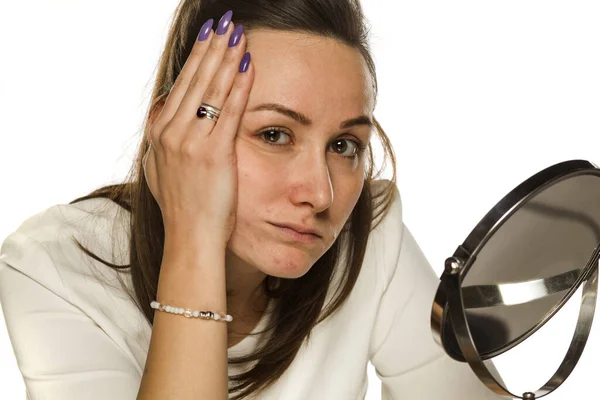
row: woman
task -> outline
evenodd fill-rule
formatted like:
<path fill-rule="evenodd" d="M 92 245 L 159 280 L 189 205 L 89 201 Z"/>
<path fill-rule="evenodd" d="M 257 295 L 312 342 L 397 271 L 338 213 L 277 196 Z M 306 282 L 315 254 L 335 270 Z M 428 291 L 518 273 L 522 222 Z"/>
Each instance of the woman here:
<path fill-rule="evenodd" d="M 178 7 L 162 58 L 136 163 L 124 184 L 101 188 L 66 205 L 56 205 L 28 219 L 4 241 L 0 257 L 0 299 L 19 366 L 31 397 L 49 399 L 216 399 L 220 398 L 301 399 L 357 399 L 366 396 L 366 363 L 373 363 L 381 380 L 383 399 L 498 399 L 477 380 L 465 364 L 453 362 L 433 341 L 429 328 L 429 312 L 438 280 L 402 219 L 401 201 L 395 183 L 374 176 L 370 139 L 375 128 L 392 163 L 395 159 L 388 139 L 373 115 L 377 93 L 375 68 L 367 42 L 367 32 L 359 1 L 182 1 Z"/>

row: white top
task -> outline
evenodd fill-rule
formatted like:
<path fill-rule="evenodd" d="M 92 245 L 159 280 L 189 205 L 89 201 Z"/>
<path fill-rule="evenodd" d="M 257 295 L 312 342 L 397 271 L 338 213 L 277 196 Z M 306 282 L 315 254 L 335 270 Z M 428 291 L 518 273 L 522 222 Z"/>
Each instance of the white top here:
<path fill-rule="evenodd" d="M 128 212 L 107 199 L 91 199 L 71 205 L 61 204 L 53 206 L 29 218 L 4 241 L 0 253 L 0 298 L 9 336 L 30 398 L 49 400 L 115 400 L 136 399 L 150 342 L 151 327 L 120 286 L 115 271 L 81 252 L 70 238 L 74 235 L 85 245 L 104 259 L 121 265 L 129 263 L 127 247 Z M 381 380 L 383 399 L 403 399 L 488 400 L 501 398 L 481 384 L 467 364 L 454 361 L 434 342 L 430 327 L 430 311 L 439 280 L 402 220 L 402 206 L 397 188 L 395 202 L 389 213 L 370 236 L 362 270 L 348 302 L 332 316 L 314 328 L 310 340 L 303 345 L 291 365 L 280 378 L 261 398 L 267 400 L 364 399 L 367 391 L 367 362 L 371 362 Z M 227 351 L 230 356 L 251 351 L 256 344 L 256 337 L 249 336 Z M 129 273 L 121 273 L 124 279 L 132 293 Z M 261 329 L 267 321 L 263 318 L 255 330 Z M 113 229 L 117 240 L 113 243 L 109 240 Z M 230 375 L 237 372 L 229 366 Z"/>

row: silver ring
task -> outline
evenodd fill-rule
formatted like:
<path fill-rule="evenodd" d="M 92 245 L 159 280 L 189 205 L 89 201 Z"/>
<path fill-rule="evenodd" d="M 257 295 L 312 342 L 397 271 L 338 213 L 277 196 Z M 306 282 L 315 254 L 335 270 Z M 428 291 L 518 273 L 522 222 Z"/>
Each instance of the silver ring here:
<path fill-rule="evenodd" d="M 202 103 L 201 106 L 205 107 L 205 108 L 218 116 L 220 115 L 221 110 L 208 104 L 204 103 Z"/>
<path fill-rule="evenodd" d="M 202 103 L 200 107 L 198 109 L 196 114 L 198 118 L 202 119 L 206 117 L 207 118 L 215 121 L 216 122 L 218 120 L 220 113 L 221 110 L 218 109 L 205 103 Z"/>

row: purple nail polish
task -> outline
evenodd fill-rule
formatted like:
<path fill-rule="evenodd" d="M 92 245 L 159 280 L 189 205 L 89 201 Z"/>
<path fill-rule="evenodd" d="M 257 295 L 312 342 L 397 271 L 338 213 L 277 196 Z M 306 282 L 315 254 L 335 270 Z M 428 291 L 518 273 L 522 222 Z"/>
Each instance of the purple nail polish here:
<path fill-rule="evenodd" d="M 232 34 L 229 41 L 229 47 L 233 47 L 237 45 L 239 43 L 241 36 L 243 32 L 243 25 L 239 24 L 241 25 L 237 25 Z"/>
<path fill-rule="evenodd" d="M 246 72 L 248 70 L 249 64 L 251 59 L 250 52 L 246 52 L 242 58 L 240 63 L 239 70 L 240 73 Z"/>
<path fill-rule="evenodd" d="M 215 21 L 211 18 L 205 22 L 201 28 L 200 32 L 198 36 L 198 41 L 203 41 L 207 39 L 209 35 L 214 22 Z"/>
<path fill-rule="evenodd" d="M 228 29 L 229 24 L 232 18 L 233 11 L 229 10 L 223 15 L 219 21 L 218 26 L 216 32 L 218 35 L 222 35 L 226 33 Z"/>

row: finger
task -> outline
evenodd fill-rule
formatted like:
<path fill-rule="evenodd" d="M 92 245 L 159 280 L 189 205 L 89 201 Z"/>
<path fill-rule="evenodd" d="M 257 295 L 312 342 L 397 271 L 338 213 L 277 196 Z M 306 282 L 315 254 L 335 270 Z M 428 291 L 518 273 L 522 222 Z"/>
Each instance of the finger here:
<path fill-rule="evenodd" d="M 254 78 L 254 69 L 251 60 L 251 55 L 248 51 L 242 58 L 238 72 L 235 77 L 231 90 L 224 104 L 219 118 L 215 127 L 212 131 L 211 136 L 217 137 L 218 143 L 222 143 L 230 149 L 233 147 L 234 139 L 237 134 L 242 116 L 245 110 Z M 246 72 L 241 72 L 246 68 Z"/>
<path fill-rule="evenodd" d="M 225 54 L 221 65 L 216 74 L 208 86 L 203 96 L 197 105 L 195 105 L 189 112 L 195 114 L 200 103 L 205 103 L 218 109 L 222 108 L 231 91 L 234 80 L 239 71 L 239 67 L 246 48 L 246 38 L 243 32 L 243 25 L 238 25 L 233 31 L 228 44 L 229 47 Z M 188 130 L 188 134 L 197 135 L 201 133 L 206 136 L 210 135 L 215 125 L 215 121 L 208 118 L 201 119 L 196 116 L 191 123 L 195 126 Z"/>
<path fill-rule="evenodd" d="M 193 119 L 197 119 L 196 112 L 200 105 L 207 89 L 217 72 L 221 68 L 224 56 L 229 47 L 228 44 L 231 34 L 234 29 L 234 24 L 230 21 L 227 26 L 227 30 L 221 36 L 218 29 L 210 44 L 209 48 L 202 60 L 194 76 L 191 81 L 178 109 L 175 114 L 174 118 L 187 123 Z M 229 11 L 220 19 L 227 21 Z M 224 24 L 221 21 L 219 25 Z"/>
<path fill-rule="evenodd" d="M 200 30 L 196 41 L 189 56 L 185 63 L 168 95 L 164 105 L 154 124 L 158 126 L 163 126 L 171 120 L 175 114 L 186 92 L 190 82 L 194 76 L 201 62 L 209 48 L 212 39 L 214 35 L 212 28 L 214 21 L 212 18 L 205 22 Z M 160 143 L 156 139 L 154 143 Z M 163 129 L 158 129 L 159 133 Z"/>

